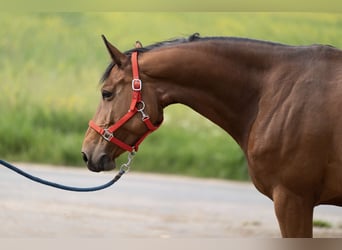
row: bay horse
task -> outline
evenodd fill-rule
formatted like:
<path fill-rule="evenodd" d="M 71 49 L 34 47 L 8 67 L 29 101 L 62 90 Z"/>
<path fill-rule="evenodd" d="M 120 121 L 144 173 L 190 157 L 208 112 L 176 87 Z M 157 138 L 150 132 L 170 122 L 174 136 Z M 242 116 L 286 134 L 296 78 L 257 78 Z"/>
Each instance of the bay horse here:
<path fill-rule="evenodd" d="M 321 204 L 342 206 L 342 116 L 339 115 L 342 108 L 342 51 L 330 46 L 319 45 L 303 46 L 294 46 L 242 38 L 228 37 L 200 37 L 197 33 L 189 37 L 171 40 L 143 47 L 138 41 L 135 48 L 122 53 L 103 36 L 104 42 L 112 60 L 102 78 L 103 85 L 101 89 L 102 99 L 86 133 L 82 148 L 83 158 L 90 170 L 95 171 L 112 170 L 115 166 L 115 158 L 126 151 L 136 151 L 142 140 L 159 126 L 163 119 L 163 109 L 167 106 L 176 103 L 187 105 L 222 128 L 235 139 L 243 151 L 248 163 L 249 174 L 256 188 L 274 202 L 275 211 L 283 237 L 312 237 L 313 215 L 314 207 Z"/>

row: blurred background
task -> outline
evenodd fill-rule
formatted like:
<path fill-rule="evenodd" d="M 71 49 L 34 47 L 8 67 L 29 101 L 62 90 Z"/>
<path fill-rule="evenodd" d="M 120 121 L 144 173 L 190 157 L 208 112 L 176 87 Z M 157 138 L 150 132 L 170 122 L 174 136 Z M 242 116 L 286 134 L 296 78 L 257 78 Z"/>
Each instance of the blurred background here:
<path fill-rule="evenodd" d="M 144 45 L 173 38 L 185 36 L 198 32 L 203 36 L 233 36 L 272 41 L 293 45 L 328 44 L 342 48 L 342 15 L 323 13 L 263 13 L 259 12 L 247 13 L 168 12 L 84 13 L 0 13 L 0 159 L 17 162 L 47 163 L 57 165 L 84 167 L 80 153 L 83 136 L 100 100 L 100 91 L 99 80 L 109 61 L 109 57 L 100 36 L 104 33 L 110 41 L 123 51 L 132 48 L 136 40 L 140 40 Z M 237 144 L 221 129 L 185 106 L 174 105 L 165 109 L 165 121 L 159 130 L 151 135 L 143 142 L 133 165 L 134 171 L 169 173 L 194 176 L 241 180 L 248 180 L 247 164 Z"/>

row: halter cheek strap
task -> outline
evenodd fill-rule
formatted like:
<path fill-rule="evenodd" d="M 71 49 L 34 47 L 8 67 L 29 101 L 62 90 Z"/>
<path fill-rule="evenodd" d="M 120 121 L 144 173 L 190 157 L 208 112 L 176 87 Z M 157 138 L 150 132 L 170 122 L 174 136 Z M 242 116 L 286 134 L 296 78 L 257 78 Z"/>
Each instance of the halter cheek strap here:
<path fill-rule="evenodd" d="M 156 126 L 152 124 L 148 115 L 144 113 L 145 104 L 142 100 L 141 94 L 142 86 L 142 82 L 139 77 L 138 60 L 138 52 L 133 52 L 131 58 L 133 78 L 132 83 L 132 98 L 131 102 L 130 107 L 127 113 L 113 125 L 107 128 L 103 128 L 99 126 L 94 122 L 92 120 L 89 122 L 89 126 L 102 136 L 106 141 L 110 142 L 115 144 L 126 151 L 132 152 L 137 151 L 140 144 L 147 136 L 158 128 L 162 123 Z M 138 112 L 142 114 L 142 120 L 145 124 L 148 129 L 148 131 L 140 137 L 140 139 L 132 146 L 122 141 L 114 136 L 114 133 L 128 121 Z"/>

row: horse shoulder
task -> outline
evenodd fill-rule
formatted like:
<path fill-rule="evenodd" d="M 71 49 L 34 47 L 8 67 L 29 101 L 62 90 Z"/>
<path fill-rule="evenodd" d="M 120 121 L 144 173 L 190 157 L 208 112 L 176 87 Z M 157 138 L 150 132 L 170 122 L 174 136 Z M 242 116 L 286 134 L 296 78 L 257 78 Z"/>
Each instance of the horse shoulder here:
<path fill-rule="evenodd" d="M 270 83 L 260 99 L 258 113 L 249 134 L 248 145 L 245 151 L 248 159 L 250 174 L 255 185 L 261 192 L 271 197 L 273 187 L 281 181 L 288 180 L 285 184 L 291 186 L 294 190 L 305 186 L 319 189 L 327 168 L 326 163 L 334 150 L 333 145 L 333 131 L 340 133 L 342 126 L 336 126 L 336 123 L 340 124 L 341 119 L 337 118 L 336 113 L 340 106 L 342 93 L 342 85 L 326 82 L 314 68 L 298 74 L 294 71 L 293 75 L 288 75 L 274 80 Z M 300 178 L 301 182 L 295 181 Z"/>

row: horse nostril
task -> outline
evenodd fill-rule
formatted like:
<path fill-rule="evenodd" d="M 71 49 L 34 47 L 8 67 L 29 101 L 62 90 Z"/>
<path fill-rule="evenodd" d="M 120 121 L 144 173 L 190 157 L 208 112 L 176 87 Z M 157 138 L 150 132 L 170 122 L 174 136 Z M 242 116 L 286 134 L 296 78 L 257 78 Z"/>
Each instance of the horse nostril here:
<path fill-rule="evenodd" d="M 82 152 L 82 158 L 85 163 L 87 163 L 88 162 L 88 158 L 86 154 L 87 153 Z"/>

